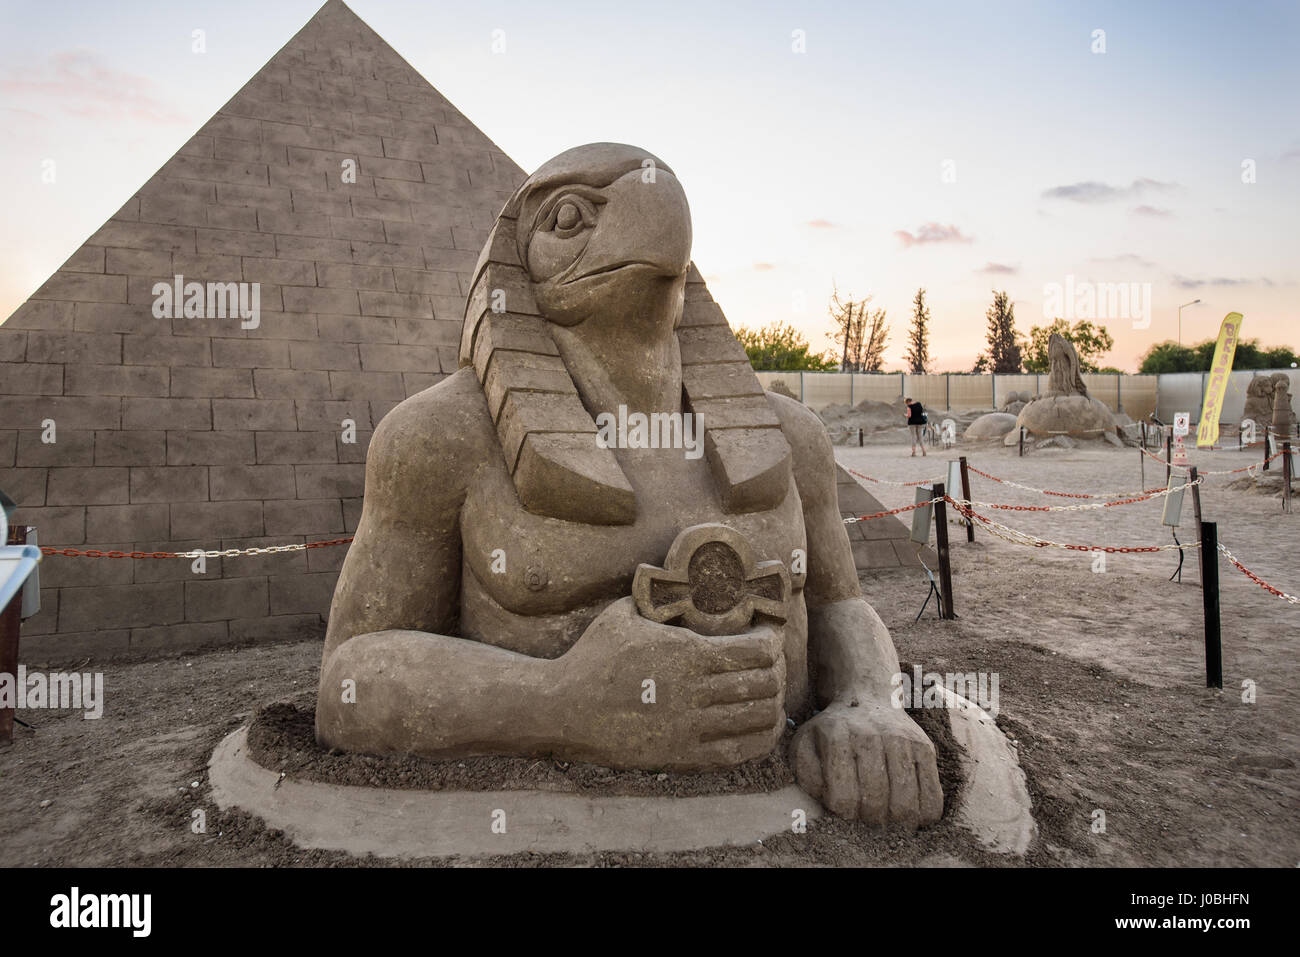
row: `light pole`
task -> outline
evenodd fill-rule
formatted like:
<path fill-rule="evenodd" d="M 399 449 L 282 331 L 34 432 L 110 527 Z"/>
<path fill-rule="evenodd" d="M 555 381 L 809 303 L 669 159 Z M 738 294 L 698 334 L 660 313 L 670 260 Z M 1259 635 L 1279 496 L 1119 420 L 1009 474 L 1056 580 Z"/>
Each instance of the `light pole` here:
<path fill-rule="evenodd" d="M 1185 307 L 1202 302 L 1199 298 L 1178 307 L 1178 344 L 1181 349 L 1181 310 Z"/>

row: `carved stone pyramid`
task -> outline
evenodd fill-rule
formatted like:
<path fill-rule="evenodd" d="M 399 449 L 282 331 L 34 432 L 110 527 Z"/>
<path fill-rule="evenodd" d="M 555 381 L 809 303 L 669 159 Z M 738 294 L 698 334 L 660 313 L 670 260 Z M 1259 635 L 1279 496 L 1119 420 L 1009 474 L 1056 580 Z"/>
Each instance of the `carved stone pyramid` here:
<path fill-rule="evenodd" d="M 37 527 L 41 544 L 119 550 L 223 549 L 334 539 L 351 533 L 359 516 L 367 439 L 388 409 L 455 370 L 467 282 L 490 225 L 524 173 L 343 3 L 331 0 L 0 328 L 0 484 L 21 506 L 14 519 Z M 42 612 L 23 627 L 24 656 L 121 653 L 320 634 L 344 547 L 208 561 L 201 576 L 186 561 L 49 557 L 41 564 Z M 177 275 L 189 282 L 260 282 L 260 322 L 247 330 L 239 319 L 155 318 L 153 286 Z M 55 442 L 41 441 L 51 419 Z"/>
<path fill-rule="evenodd" d="M 14 522 L 36 526 L 41 545 L 130 552 L 265 547 L 350 536 L 359 519 L 368 436 L 387 410 L 456 370 L 466 296 L 488 229 L 525 174 L 340 0 L 331 0 L 0 328 L 0 486 L 19 503 Z M 36 664 L 124 654 L 158 654 L 213 645 L 321 636 L 345 546 L 207 560 L 198 572 L 188 560 L 48 556 L 40 567 L 42 611 L 23 627 L 23 659 Z M 260 315 L 255 328 L 238 318 L 158 318 L 155 286 L 183 282 L 260 284 Z"/>

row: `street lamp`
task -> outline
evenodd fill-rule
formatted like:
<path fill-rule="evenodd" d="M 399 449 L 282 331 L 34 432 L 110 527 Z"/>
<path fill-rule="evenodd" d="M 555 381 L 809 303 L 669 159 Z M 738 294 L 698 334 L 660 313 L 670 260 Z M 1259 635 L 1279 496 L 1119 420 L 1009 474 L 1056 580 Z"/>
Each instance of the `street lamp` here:
<path fill-rule="evenodd" d="M 1199 298 L 1178 307 L 1178 344 L 1181 349 L 1181 310 L 1187 306 L 1188 306 L 1202 302 Z"/>

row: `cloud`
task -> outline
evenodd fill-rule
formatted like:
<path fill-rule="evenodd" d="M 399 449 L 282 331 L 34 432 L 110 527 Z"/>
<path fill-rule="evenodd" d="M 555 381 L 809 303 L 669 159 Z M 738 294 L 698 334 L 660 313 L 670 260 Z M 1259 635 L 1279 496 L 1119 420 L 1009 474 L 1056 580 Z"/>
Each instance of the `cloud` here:
<path fill-rule="evenodd" d="M 836 224 L 824 219 L 813 219 L 804 224 L 809 227 L 821 229 L 838 228 Z"/>
<path fill-rule="evenodd" d="M 1300 148 L 1292 148 L 1281 154 L 1280 158 L 1282 162 L 1287 162 L 1300 161 Z"/>
<path fill-rule="evenodd" d="M 766 262 L 756 262 L 753 267 L 757 271 L 764 272 L 773 270 L 777 267 L 774 264 Z"/>
<path fill-rule="evenodd" d="M 905 248 L 909 248 L 914 245 L 919 245 L 941 243 L 963 243 L 968 244 L 973 242 L 973 237 L 964 236 L 958 227 L 951 225 L 945 226 L 936 222 L 929 222 L 919 227 L 915 234 L 904 230 L 897 230 L 894 234 Z"/>
<path fill-rule="evenodd" d="M 981 273 L 991 275 L 1014 275 L 1019 273 L 1019 266 L 1012 266 L 993 262 L 989 262 L 981 269 L 977 271 Z"/>
<path fill-rule="evenodd" d="M 13 107 L 2 107 L 0 110 L 40 122 L 45 122 L 48 118 L 41 114 L 25 109 Z"/>
<path fill-rule="evenodd" d="M 1096 181 L 1087 181 L 1054 187 L 1044 191 L 1042 197 L 1048 199 L 1060 199 L 1086 204 L 1102 203 L 1137 197 L 1149 192 L 1167 192 L 1178 188 L 1176 184 L 1162 182 L 1148 178 L 1139 178 L 1127 187 L 1119 187 Z"/>
<path fill-rule="evenodd" d="M 136 120 L 166 125 L 186 123 L 190 119 L 172 105 L 154 95 L 158 85 L 146 77 L 113 69 L 94 52 L 79 49 L 61 51 L 51 55 L 46 63 L 37 67 L 9 67 L 0 78 L 0 90 L 28 97 L 47 97 L 60 103 L 63 112 L 82 117 L 115 117 L 128 116 Z"/>
<path fill-rule="evenodd" d="M 1219 277 L 1204 279 L 1193 279 L 1181 276 L 1175 275 L 1173 280 L 1174 285 L 1183 289 L 1194 289 L 1208 286 L 1213 287 L 1230 287 L 1250 285 L 1260 285 L 1271 287 L 1275 284 L 1271 279 L 1264 277 L 1254 279 Z"/>
<path fill-rule="evenodd" d="M 1144 204 L 1136 207 L 1130 211 L 1135 215 L 1160 218 L 1171 218 L 1174 214 L 1168 210 L 1159 208 Z"/>
<path fill-rule="evenodd" d="M 1131 264 L 1143 267 L 1150 267 L 1154 264 L 1150 261 L 1136 254 L 1128 253 L 1130 254 L 1119 254 L 1108 257 L 1092 257 L 1089 262 L 1116 264 Z"/>

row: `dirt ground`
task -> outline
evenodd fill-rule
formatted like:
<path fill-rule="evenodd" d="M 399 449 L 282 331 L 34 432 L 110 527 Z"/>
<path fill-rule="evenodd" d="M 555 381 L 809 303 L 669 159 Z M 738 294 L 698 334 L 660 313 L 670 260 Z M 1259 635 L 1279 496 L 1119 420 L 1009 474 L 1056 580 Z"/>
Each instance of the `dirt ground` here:
<path fill-rule="evenodd" d="M 902 659 L 937 672 L 987 671 L 999 675 L 999 724 L 1015 742 L 1027 775 L 1040 834 L 1024 864 L 1042 866 L 1297 866 L 1300 862 L 1300 708 L 1295 691 L 1300 673 L 1300 608 L 1270 595 L 1221 561 L 1224 691 L 1206 690 L 1196 554 L 1189 553 L 1181 584 L 1167 581 L 1177 564 L 1176 553 L 1108 554 L 1102 571 L 1089 553 L 1013 545 L 978 530 L 974 544 L 954 525 L 952 553 L 956 622 L 938 621 L 932 603 L 920 622 L 913 621 L 929 587 L 922 573 L 900 569 L 863 579 L 865 593 L 890 628 Z M 86 663 L 80 670 L 103 671 L 108 702 L 102 719 L 87 721 L 75 712 L 25 712 L 13 746 L 0 751 L 0 865 L 310 866 L 387 864 L 299 848 L 244 815 L 220 812 L 210 798 L 205 765 L 215 743 L 270 701 L 309 702 L 317 680 L 319 645 L 309 641 L 131 663 Z M 826 819 L 752 847 L 713 849 L 683 854 L 522 855 L 487 860 L 414 862 L 472 865 L 1008 865 L 1020 862 L 987 853 L 946 818 L 914 835 Z M 1141 487 L 1138 451 L 1106 449 L 1036 451 L 1022 459 L 998 446 L 963 448 L 912 459 L 901 431 L 873 437 L 867 447 L 836 449 L 842 465 L 897 483 L 939 475 L 946 457 L 966 453 L 976 468 L 1029 485 L 1063 491 L 1132 491 Z M 1283 515 L 1278 498 L 1229 487 L 1231 476 L 1211 476 L 1203 492 L 1205 518 L 1219 522 L 1220 538 L 1253 572 L 1293 594 L 1300 591 L 1300 563 L 1294 558 L 1300 511 Z M 1157 501 L 1110 508 L 1049 513 L 981 510 L 1009 526 L 1058 541 L 1091 545 L 1163 544 L 1172 541 Z M 1084 500 L 1040 496 L 975 476 L 972 499 L 1006 504 L 1078 504 Z M 1233 469 L 1254 459 L 1254 453 L 1193 454 L 1203 469 Z M 889 507 L 911 503 L 911 488 L 865 483 Z M 1145 486 L 1163 484 L 1163 468 L 1148 460 Z M 1193 539 L 1189 495 L 1179 538 Z M 206 833 L 191 832 L 193 810 L 206 813 Z M 544 768 L 529 772 L 571 781 L 568 769 Z M 777 779 L 784 772 L 776 762 L 758 773 Z M 1243 681 L 1254 687 L 1254 703 L 1244 701 Z"/>

